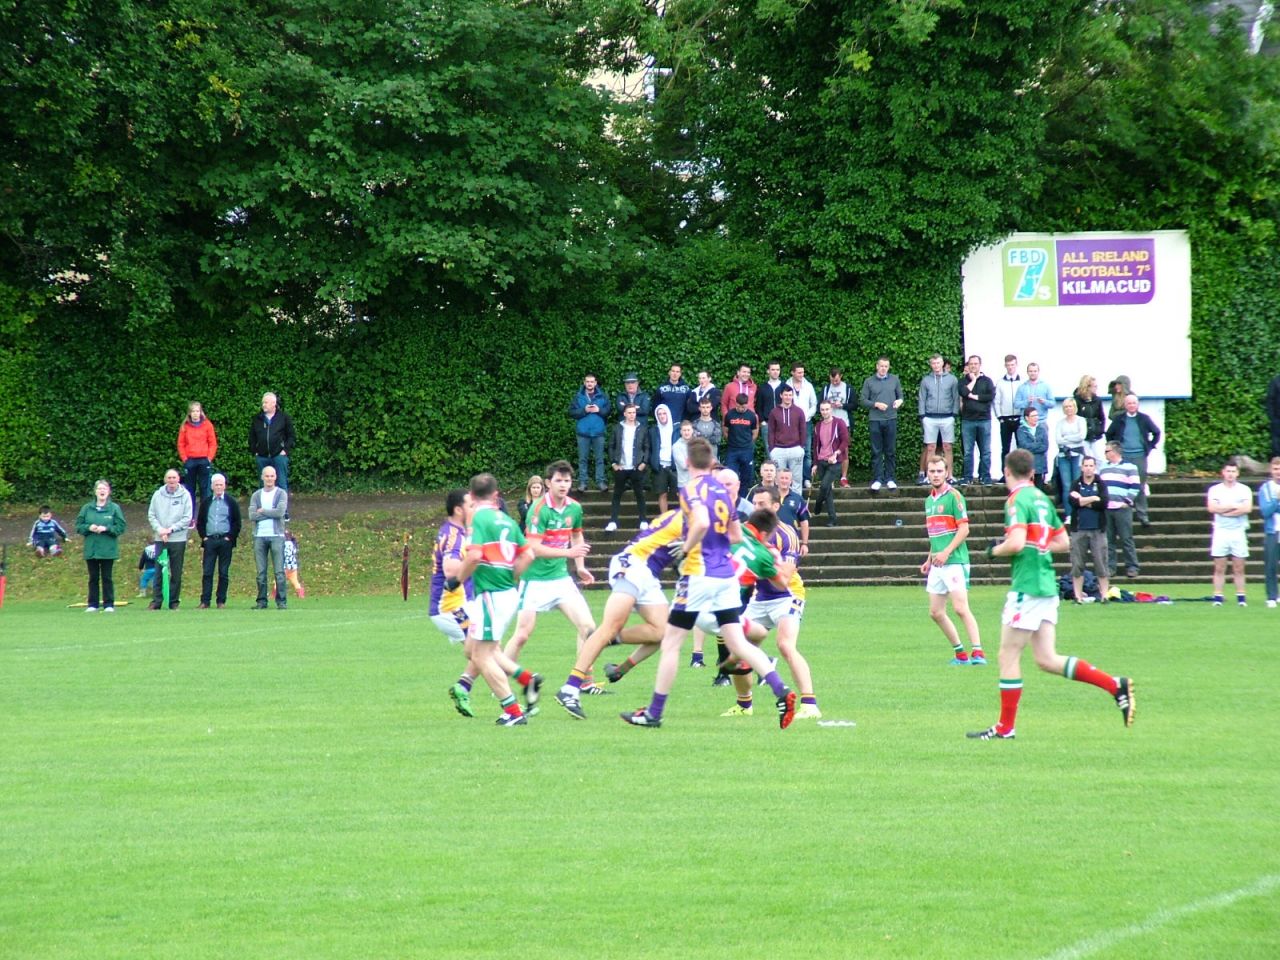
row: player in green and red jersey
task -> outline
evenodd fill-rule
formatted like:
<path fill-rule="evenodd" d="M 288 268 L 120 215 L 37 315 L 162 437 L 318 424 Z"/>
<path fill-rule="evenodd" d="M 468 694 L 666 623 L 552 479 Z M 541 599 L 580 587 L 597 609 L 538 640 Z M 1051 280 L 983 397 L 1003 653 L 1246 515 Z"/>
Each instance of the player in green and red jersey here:
<path fill-rule="evenodd" d="M 533 559 L 518 524 L 497 506 L 497 483 L 492 474 L 478 474 L 471 479 L 472 513 L 470 519 L 471 537 L 463 563 L 457 574 L 446 581 L 446 589 L 453 589 L 470 578 L 475 592 L 474 600 L 468 601 L 471 635 L 468 642 L 472 665 L 485 680 L 504 709 L 497 722 L 504 726 L 522 725 L 527 722 L 498 657 L 502 637 L 516 610 L 518 599 L 515 582 Z M 528 707 L 532 710 L 537 704 L 542 677 L 516 665 L 510 677 L 523 685 Z"/>
<path fill-rule="evenodd" d="M 952 665 L 986 665 L 978 625 L 970 609 L 967 596 L 970 576 L 968 543 L 969 527 L 966 502 L 960 492 L 948 484 L 946 463 L 943 457 L 931 456 L 927 465 L 927 478 L 932 490 L 924 505 L 927 532 L 930 542 L 930 552 L 919 571 L 927 576 L 926 590 L 930 599 L 930 616 L 942 631 L 953 649 Z M 972 653 L 966 653 L 955 626 L 946 613 L 946 604 L 949 596 L 953 609 L 964 625 L 972 649 Z"/>
<path fill-rule="evenodd" d="M 988 550 L 988 556 L 1012 558 L 1012 584 L 1003 613 L 1000 655 L 1000 721 L 987 729 L 966 734 L 971 739 L 1013 739 L 1022 685 L 1020 659 L 1024 647 L 1031 643 L 1037 665 L 1046 672 L 1061 673 L 1066 678 L 1096 685 L 1112 695 L 1128 727 L 1133 723 L 1136 704 L 1132 679 L 1111 676 L 1082 660 L 1057 654 L 1055 646 L 1055 627 L 1059 602 L 1057 580 L 1050 554 L 1069 550 L 1069 538 L 1050 499 L 1032 485 L 1034 464 L 1030 452 L 1020 449 L 1012 451 L 1005 459 L 1005 477 L 1011 488 L 1006 504 L 1006 538 Z"/>
<path fill-rule="evenodd" d="M 536 623 L 538 614 L 560 609 L 576 630 L 578 652 L 596 627 L 589 606 L 569 574 L 568 563 L 573 560 L 578 578 L 585 587 L 594 583 L 594 577 L 586 567 L 585 558 L 590 551 L 583 534 L 583 514 L 581 504 L 570 496 L 573 480 L 573 469 L 566 460 L 558 460 L 548 465 L 546 472 L 547 491 L 529 507 L 526 528 L 527 539 L 535 559 L 521 578 L 516 630 L 504 651 L 509 658 L 518 658 Z M 588 681 L 587 690 L 605 692 Z"/>

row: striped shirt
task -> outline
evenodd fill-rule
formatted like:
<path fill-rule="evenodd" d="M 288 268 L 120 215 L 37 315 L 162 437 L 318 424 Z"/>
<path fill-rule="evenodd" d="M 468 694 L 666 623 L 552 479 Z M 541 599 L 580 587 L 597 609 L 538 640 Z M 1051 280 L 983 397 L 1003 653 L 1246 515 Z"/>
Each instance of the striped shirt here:
<path fill-rule="evenodd" d="M 1134 465 L 1124 461 L 1113 463 L 1107 463 L 1099 469 L 1098 475 L 1106 485 L 1107 493 L 1107 508 L 1111 510 L 1133 506 L 1140 491 L 1140 483 L 1138 470 Z"/>

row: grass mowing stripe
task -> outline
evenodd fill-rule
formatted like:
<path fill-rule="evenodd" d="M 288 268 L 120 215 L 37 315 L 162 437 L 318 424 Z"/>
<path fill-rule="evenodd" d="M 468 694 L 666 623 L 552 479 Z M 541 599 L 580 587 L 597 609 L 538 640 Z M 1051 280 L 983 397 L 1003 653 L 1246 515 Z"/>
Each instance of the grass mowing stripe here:
<path fill-rule="evenodd" d="M 1189 916 L 1224 909 L 1241 900 L 1266 894 L 1280 888 L 1280 875 L 1268 875 L 1247 886 L 1178 907 L 1161 909 L 1141 922 L 1092 936 L 1046 956 L 1041 960 L 1078 960 L 1093 955 L 1122 941 L 1146 934 Z"/>
<path fill-rule="evenodd" d="M 499 956 L 719 960 L 727 955 L 966 960 L 1043 957 L 1094 931 L 1124 930 L 1165 904 L 1194 903 L 1280 873 L 1273 824 L 1280 822 L 1279 661 L 1273 655 L 1274 611 L 1189 605 L 1062 608 L 1059 649 L 1139 680 L 1139 724 L 1126 731 L 1109 696 L 1025 665 L 1026 683 L 1016 742 L 974 743 L 962 735 L 995 720 L 997 668 L 955 667 L 921 590 L 865 588 L 813 591 L 800 635 L 824 714 L 858 724 L 834 733 L 799 720 L 783 733 L 761 691 L 755 718 L 720 719 L 733 697 L 683 659 L 662 730 L 634 731 L 616 713 L 648 703 L 656 660 L 637 668 L 607 697 L 583 698 L 588 720 L 573 720 L 545 699 L 569 675 L 575 632 L 558 613 L 544 616 L 520 660 L 546 677 L 543 712 L 527 728 L 495 729 L 498 705 L 480 684 L 477 720 L 460 718 L 446 694 L 464 659 L 428 622 L 424 602 L 357 596 L 291 604 L 286 616 L 233 609 L 105 619 L 38 602 L 8 603 L 0 614 L 0 643 L 83 648 L 0 659 L 0 959 L 336 960 L 355 956 L 472 960 Z M 1280 954 L 1280 897 L 1273 891 L 1121 943 L 1126 952 L 1169 960 L 1271 960 Z M 1003 591 L 981 588 L 970 599 L 994 651 Z M 164 635 L 174 641 L 93 649 Z"/>

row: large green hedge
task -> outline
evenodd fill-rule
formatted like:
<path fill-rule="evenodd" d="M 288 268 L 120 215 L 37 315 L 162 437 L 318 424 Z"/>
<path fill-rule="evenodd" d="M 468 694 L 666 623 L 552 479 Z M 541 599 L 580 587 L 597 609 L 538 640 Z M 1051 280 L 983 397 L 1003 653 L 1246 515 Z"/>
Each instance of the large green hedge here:
<path fill-rule="evenodd" d="M 620 389 L 623 372 L 635 368 L 650 388 L 677 359 L 692 372 L 706 365 L 721 384 L 741 362 L 803 361 L 820 384 L 829 364 L 843 365 L 856 388 L 881 352 L 888 352 L 906 381 L 912 381 L 932 351 L 958 352 L 960 339 L 959 275 L 907 275 L 855 289 L 834 288 L 775 258 L 763 247 L 708 241 L 644 257 L 598 281 L 567 288 L 556 302 L 534 308 L 479 311 L 465 316 L 441 309 L 318 332 L 300 325 L 191 319 L 179 325 L 135 333 L 100 329 L 70 308 L 29 328 L 23 347 L 0 359 L 0 469 L 22 498 L 83 494 L 98 476 L 110 477 L 123 496 L 137 496 L 157 486 L 164 470 L 176 462 L 176 433 L 188 400 L 199 399 L 219 430 L 221 450 L 217 464 L 240 490 L 253 481 L 246 430 L 264 389 L 274 390 L 294 418 L 300 438 L 290 471 L 298 489 L 369 483 L 438 487 L 460 481 L 473 472 L 491 468 L 509 479 L 576 448 L 567 408 L 585 370 L 595 370 L 610 390 Z M 865 433 L 855 446 L 855 466 L 866 459 Z M 914 448 L 908 419 L 901 443 Z"/>
<path fill-rule="evenodd" d="M 646 256 L 594 282 L 567 287 L 556 301 L 536 307 L 478 310 L 464 316 L 446 309 L 322 330 L 294 324 L 236 323 L 194 318 L 178 326 L 131 333 L 101 328 L 69 306 L 32 326 L 17 347 L 0 352 L 0 494 L 28 499 L 86 495 L 97 476 L 109 477 L 125 497 L 152 490 L 176 459 L 175 438 L 187 401 L 198 398 L 218 427 L 222 449 L 217 464 L 240 490 L 254 482 L 246 431 L 264 390 L 275 390 L 295 420 L 300 438 L 291 469 L 298 490 L 371 486 L 444 487 L 488 468 L 510 482 L 551 458 L 574 455 L 573 424 L 565 411 L 584 371 L 594 371 L 611 391 L 619 390 L 624 371 L 637 370 L 646 389 L 660 381 L 672 361 L 682 362 L 690 376 L 705 365 L 722 384 L 740 362 L 802 361 L 820 385 L 830 364 L 841 365 L 855 390 L 885 351 L 911 393 L 930 353 L 959 354 L 961 309 L 959 273 L 905 272 L 849 288 L 825 284 L 759 246 L 709 240 Z M 1280 300 L 1280 256 L 1259 254 L 1222 237 L 1195 246 L 1194 398 L 1168 407 L 1168 452 L 1175 464 L 1209 460 L 1230 452 L 1265 453 L 1266 427 L 1260 403 L 1267 380 L 1280 368 L 1280 327 L 1272 309 Z M 908 415 L 899 434 L 902 471 L 909 474 L 919 442 L 919 425 Z M 868 464 L 865 420 L 857 418 L 852 447 L 854 475 Z"/>

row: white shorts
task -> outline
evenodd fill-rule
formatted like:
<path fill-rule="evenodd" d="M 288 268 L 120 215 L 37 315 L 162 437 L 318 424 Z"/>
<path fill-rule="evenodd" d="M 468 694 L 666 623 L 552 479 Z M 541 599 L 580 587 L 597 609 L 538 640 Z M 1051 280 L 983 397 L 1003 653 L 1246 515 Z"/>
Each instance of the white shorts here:
<path fill-rule="evenodd" d="M 500 642 L 517 611 L 519 604 L 519 596 L 517 590 L 513 588 L 501 591 L 480 593 L 472 600 L 467 602 L 467 614 L 470 620 L 470 635 L 471 639 L 489 642 Z"/>
<path fill-rule="evenodd" d="M 1237 558 L 1247 558 L 1249 554 L 1246 530 L 1231 530 L 1223 531 L 1215 529 L 1212 535 L 1210 550 L 1211 557 L 1216 558 L 1232 557 Z"/>
<path fill-rule="evenodd" d="M 573 579 L 568 576 L 548 580 L 522 580 L 519 587 L 519 611 L 531 610 L 536 613 L 549 612 L 561 604 L 583 600 L 581 593 Z"/>
<path fill-rule="evenodd" d="M 766 631 L 774 629 L 782 620 L 790 618 L 798 620 L 802 619 L 804 604 L 804 600 L 794 597 L 789 596 L 768 600 L 752 599 L 743 615 L 748 619 L 763 626 Z"/>
<path fill-rule="evenodd" d="M 950 563 L 940 566 L 930 566 L 926 586 L 926 592 L 930 594 L 946 595 L 955 592 L 964 592 L 968 589 L 970 577 L 970 565 L 965 563 Z"/>
<path fill-rule="evenodd" d="M 625 554 L 614 555 L 611 560 L 608 573 L 609 581 L 612 591 L 634 598 L 636 606 L 662 605 L 667 606 L 667 600 L 660 583 L 644 560 L 637 560 Z"/>
<path fill-rule="evenodd" d="M 955 422 L 953 417 L 937 417 L 925 416 L 922 421 L 923 441 L 926 446 L 937 443 L 940 438 L 943 444 L 954 444 L 955 428 Z"/>
<path fill-rule="evenodd" d="M 1007 595 L 1002 615 L 1002 624 L 1023 630 L 1034 632 L 1044 623 L 1056 624 L 1059 604 L 1058 596 L 1048 597 L 1031 596 L 1010 590 Z"/>
<path fill-rule="evenodd" d="M 442 634 L 452 643 L 462 643 L 466 638 L 466 632 L 469 625 L 467 612 L 463 607 L 448 613 L 440 613 L 432 616 L 431 621 Z"/>
<path fill-rule="evenodd" d="M 718 578 L 701 575 L 687 575 L 680 578 L 677 583 L 675 599 L 672 606 L 673 612 L 709 612 L 713 613 L 725 610 L 738 610 L 741 606 L 741 596 L 738 581 L 733 577 Z"/>

